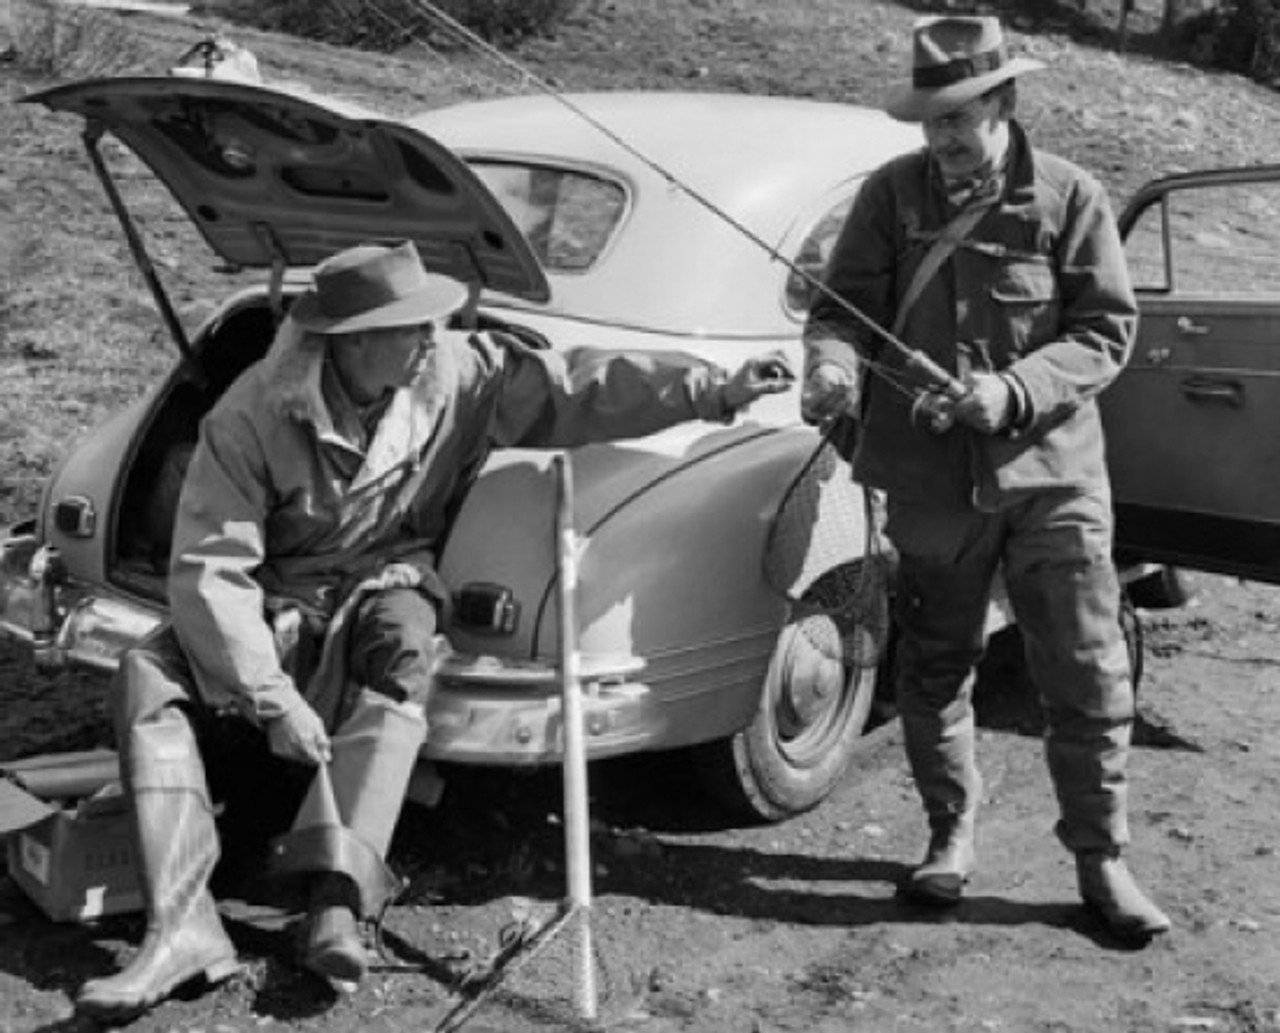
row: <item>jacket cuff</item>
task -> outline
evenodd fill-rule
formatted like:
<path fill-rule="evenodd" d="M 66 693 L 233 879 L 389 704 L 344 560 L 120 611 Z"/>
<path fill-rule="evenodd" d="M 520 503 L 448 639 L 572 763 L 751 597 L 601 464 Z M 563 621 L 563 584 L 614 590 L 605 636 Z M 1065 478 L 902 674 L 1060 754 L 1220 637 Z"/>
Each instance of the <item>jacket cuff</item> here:
<path fill-rule="evenodd" d="M 858 379 L 860 362 L 856 347 L 851 343 L 836 337 L 818 335 L 804 338 L 804 379 L 807 380 L 820 365 L 831 365 L 844 371 L 853 382 Z"/>
<path fill-rule="evenodd" d="M 1010 390 L 1010 409 L 1009 416 L 1001 432 L 1009 436 L 1016 437 L 1029 429 L 1033 421 L 1034 415 L 1029 393 L 1025 385 L 1015 372 L 1005 371 L 998 374 Z"/>
<path fill-rule="evenodd" d="M 730 377 L 727 371 L 718 367 L 713 367 L 707 370 L 708 378 L 707 387 L 700 395 L 696 408 L 699 418 L 706 421 L 732 424 L 738 410 L 730 405 L 726 396 Z"/>

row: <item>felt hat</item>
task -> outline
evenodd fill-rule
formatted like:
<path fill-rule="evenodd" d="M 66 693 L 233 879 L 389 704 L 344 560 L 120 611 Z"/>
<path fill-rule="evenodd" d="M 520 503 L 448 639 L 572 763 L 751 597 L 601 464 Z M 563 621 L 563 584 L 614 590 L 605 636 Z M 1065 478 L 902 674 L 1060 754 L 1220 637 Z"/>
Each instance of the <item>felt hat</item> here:
<path fill-rule="evenodd" d="M 426 272 L 416 247 L 410 240 L 393 246 L 359 245 L 334 254 L 315 267 L 312 286 L 293 304 L 289 315 L 306 330 L 322 334 L 338 334 L 420 325 L 448 315 L 463 307 L 468 293 L 464 284 L 449 277 Z"/>
<path fill-rule="evenodd" d="M 1004 82 L 1024 73 L 1044 68 L 1042 61 L 1009 56 L 998 17 L 989 16 L 943 16 L 917 20 L 913 28 L 912 78 L 894 87 L 885 106 L 886 112 L 899 121 L 919 122 L 962 106 Z"/>

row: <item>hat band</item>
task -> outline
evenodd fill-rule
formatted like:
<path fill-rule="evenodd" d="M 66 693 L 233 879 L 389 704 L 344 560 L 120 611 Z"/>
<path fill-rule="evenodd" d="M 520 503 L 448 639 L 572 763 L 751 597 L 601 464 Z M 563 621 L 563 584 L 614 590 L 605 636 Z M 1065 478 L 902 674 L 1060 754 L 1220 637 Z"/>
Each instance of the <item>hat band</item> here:
<path fill-rule="evenodd" d="M 1005 65 L 1007 59 L 1004 46 L 1001 45 L 992 50 L 952 60 L 944 64 L 925 67 L 914 68 L 912 79 L 914 87 L 918 89 L 937 89 L 998 70 Z"/>
<path fill-rule="evenodd" d="M 321 312 L 330 319 L 341 319 L 359 315 L 396 302 L 422 289 L 423 278 L 419 269 L 394 268 L 388 263 L 383 263 L 381 279 L 372 277 L 364 268 L 331 272 L 317 279 L 317 298 Z"/>

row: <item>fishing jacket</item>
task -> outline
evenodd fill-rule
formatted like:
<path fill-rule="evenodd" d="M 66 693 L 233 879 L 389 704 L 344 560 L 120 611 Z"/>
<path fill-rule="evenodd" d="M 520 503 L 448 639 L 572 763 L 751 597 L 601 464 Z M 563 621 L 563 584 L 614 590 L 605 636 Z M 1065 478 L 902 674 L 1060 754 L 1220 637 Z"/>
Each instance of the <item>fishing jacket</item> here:
<path fill-rule="evenodd" d="M 835 362 L 861 380 L 860 431 L 854 457 L 854 476 L 902 503 L 943 510 L 963 505 L 995 510 L 1030 492 L 1050 487 L 1107 490 L 1103 429 L 1095 399 L 1126 364 L 1137 327 L 1137 313 L 1118 230 L 1102 185 L 1075 164 L 1032 148 L 1020 126 L 1010 123 L 1010 151 L 1003 194 L 929 280 L 903 318 L 899 339 L 956 376 L 969 366 L 1005 373 L 1014 385 L 1018 411 L 1010 427 L 992 436 L 958 425 L 938 434 L 911 417 L 918 391 L 930 386 L 919 373 L 907 369 L 899 352 L 833 299 L 821 295 L 811 309 L 805 333 L 807 371 L 822 362 Z M 882 327 L 893 327 L 901 299 L 923 259 L 956 213 L 949 208 L 937 166 L 924 148 L 893 160 L 871 175 L 858 194 L 829 260 L 825 281 L 830 290 Z"/>

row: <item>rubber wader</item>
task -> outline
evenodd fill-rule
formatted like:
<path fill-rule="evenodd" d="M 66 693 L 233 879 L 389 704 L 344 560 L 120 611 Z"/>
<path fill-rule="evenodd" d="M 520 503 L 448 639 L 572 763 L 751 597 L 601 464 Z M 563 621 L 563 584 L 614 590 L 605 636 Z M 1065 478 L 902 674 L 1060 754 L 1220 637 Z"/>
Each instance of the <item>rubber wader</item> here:
<path fill-rule="evenodd" d="M 339 983 L 357 983 L 367 970 L 367 958 L 356 920 L 378 917 L 402 887 L 385 859 L 413 769 L 427 731 L 423 708 L 417 703 L 399 702 L 368 690 L 361 690 L 351 715 L 331 737 L 332 760 L 319 769 L 291 829 L 273 844 L 272 868 L 280 875 L 307 875 L 309 882 L 309 902 L 301 962 L 309 969 Z"/>
<path fill-rule="evenodd" d="M 121 769 L 136 815 L 135 839 L 142 890 L 148 913 L 148 929 L 137 956 L 118 974 L 86 982 L 77 997 L 77 1007 L 82 1013 L 113 1020 L 127 1019 L 153 1006 L 182 984 L 202 973 L 210 983 L 227 979 L 239 969 L 236 952 L 221 923 L 207 884 L 219 857 L 219 843 L 203 764 L 187 716 L 177 707 L 163 707 L 151 721 L 131 726 L 125 738 Z"/>
<path fill-rule="evenodd" d="M 972 710 L 966 707 L 958 720 L 948 721 L 941 715 L 919 715 L 905 710 L 902 716 L 905 745 L 913 776 L 928 816 L 931 833 L 924 861 L 911 871 L 902 887 L 903 896 L 920 903 L 942 906 L 957 905 L 976 866 L 975 832 L 977 801 L 981 794 L 981 779 L 974 762 L 975 730 Z M 941 731 L 933 726 L 941 721 Z"/>

